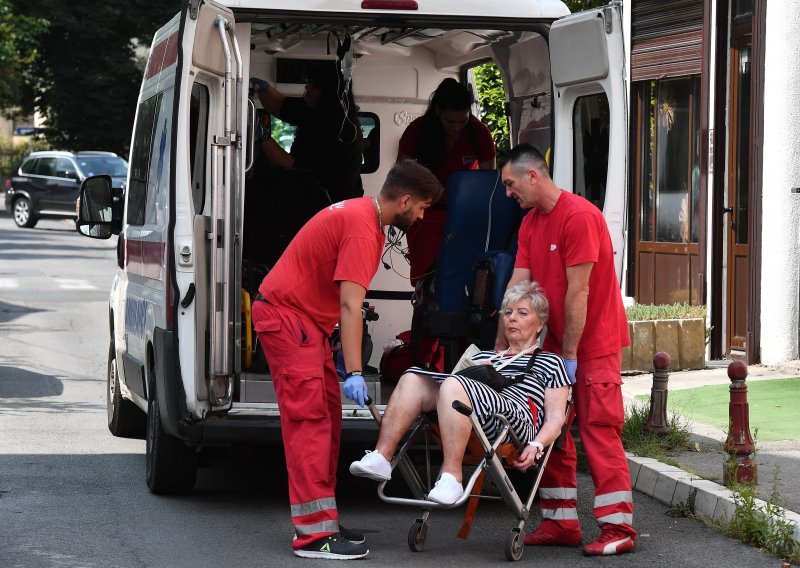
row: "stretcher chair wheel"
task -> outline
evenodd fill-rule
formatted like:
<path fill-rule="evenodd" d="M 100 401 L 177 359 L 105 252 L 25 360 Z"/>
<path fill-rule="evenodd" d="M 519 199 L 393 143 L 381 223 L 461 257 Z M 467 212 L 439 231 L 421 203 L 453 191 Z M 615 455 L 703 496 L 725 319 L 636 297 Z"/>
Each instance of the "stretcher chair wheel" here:
<path fill-rule="evenodd" d="M 411 551 L 418 552 L 422 551 L 425 545 L 428 526 L 424 521 L 418 519 L 410 528 L 408 534 L 408 545 Z"/>
<path fill-rule="evenodd" d="M 508 536 L 505 543 L 505 555 L 508 561 L 517 561 L 521 559 L 523 551 L 523 541 L 521 533 L 518 529 L 513 529 Z"/>

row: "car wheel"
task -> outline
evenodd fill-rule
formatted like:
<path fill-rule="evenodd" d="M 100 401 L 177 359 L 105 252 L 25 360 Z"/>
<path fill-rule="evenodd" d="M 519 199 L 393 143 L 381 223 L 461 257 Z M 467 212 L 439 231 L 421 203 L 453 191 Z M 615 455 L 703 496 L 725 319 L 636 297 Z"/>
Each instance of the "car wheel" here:
<path fill-rule="evenodd" d="M 186 493 L 191 491 L 194 487 L 198 465 L 198 452 L 194 449 L 187 446 L 180 440 L 168 434 L 165 430 L 161 420 L 159 403 L 154 381 L 153 380 L 149 401 L 147 417 L 146 442 L 146 479 L 148 487 L 152 493 L 161 495 Z"/>
<path fill-rule="evenodd" d="M 30 201 L 27 198 L 21 197 L 14 202 L 13 209 L 13 215 L 16 225 L 23 228 L 33 228 L 36 224 L 38 220 L 33 214 L 33 213 Z"/>
<path fill-rule="evenodd" d="M 122 397 L 117 369 L 114 343 L 112 339 L 109 348 L 107 374 L 107 408 L 108 428 L 113 435 L 118 437 L 139 438 L 144 438 L 146 430 L 146 414 L 139 409 L 134 403 Z"/>

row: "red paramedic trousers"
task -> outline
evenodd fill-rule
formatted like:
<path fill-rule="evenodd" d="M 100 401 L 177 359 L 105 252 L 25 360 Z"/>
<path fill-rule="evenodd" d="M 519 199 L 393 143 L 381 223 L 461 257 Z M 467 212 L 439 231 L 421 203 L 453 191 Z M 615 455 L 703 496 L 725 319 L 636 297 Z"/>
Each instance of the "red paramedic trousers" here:
<path fill-rule="evenodd" d="M 573 409 L 568 420 L 570 424 L 576 416 L 582 445 L 585 451 L 595 489 L 594 514 L 599 525 L 611 524 L 636 539 L 637 534 L 632 525 L 633 507 L 629 469 L 621 440 L 624 412 L 621 388 L 621 353 L 591 359 L 578 361 L 576 381 L 573 390 Z M 554 522 L 562 529 L 571 533 L 580 529 L 577 512 L 576 447 L 569 429 L 561 448 L 554 448 L 543 474 L 539 489 L 540 505 L 544 522 Z"/>
<path fill-rule="evenodd" d="M 341 432 L 342 408 L 339 382 L 327 337 L 311 320 L 291 310 L 262 301 L 255 301 L 252 308 L 252 321 L 268 362 L 278 402 L 288 476 L 291 515 L 297 538 L 292 544 L 293 549 L 299 549 L 323 537 L 339 532 L 335 495 L 336 477 Z"/>

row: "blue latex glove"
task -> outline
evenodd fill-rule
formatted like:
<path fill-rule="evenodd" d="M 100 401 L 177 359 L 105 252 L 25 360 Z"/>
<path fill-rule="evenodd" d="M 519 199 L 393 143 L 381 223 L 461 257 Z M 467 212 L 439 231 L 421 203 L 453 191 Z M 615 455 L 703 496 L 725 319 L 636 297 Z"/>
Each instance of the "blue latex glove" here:
<path fill-rule="evenodd" d="M 365 407 L 367 396 L 367 387 L 364 379 L 362 375 L 356 374 L 346 378 L 343 389 L 345 396 L 354 402 L 358 403 L 361 407 Z"/>
<path fill-rule="evenodd" d="M 576 382 L 577 360 L 564 360 L 565 365 L 569 380 L 573 386 Z"/>
<path fill-rule="evenodd" d="M 259 78 L 251 77 L 249 83 L 250 88 L 255 92 L 265 91 L 269 86 L 268 82 Z"/>

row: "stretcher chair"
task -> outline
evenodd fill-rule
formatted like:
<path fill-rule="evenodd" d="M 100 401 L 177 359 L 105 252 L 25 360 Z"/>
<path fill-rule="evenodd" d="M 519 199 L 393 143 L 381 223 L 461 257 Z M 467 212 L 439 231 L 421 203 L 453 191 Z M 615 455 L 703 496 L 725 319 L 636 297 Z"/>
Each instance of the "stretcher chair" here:
<path fill-rule="evenodd" d="M 425 499 L 432 486 L 431 465 L 431 443 L 440 443 L 438 429 L 434 419 L 429 414 L 423 414 L 395 455 L 391 463 L 392 471 L 399 470 L 413 497 L 407 498 L 387 495 L 385 489 L 388 481 L 380 482 L 377 489 L 379 498 L 383 501 L 391 504 L 420 507 L 423 513 L 415 520 L 408 533 L 408 547 L 415 552 L 421 552 L 425 545 L 431 512 L 435 509 L 454 509 L 469 501 L 463 522 L 458 533 L 459 538 L 466 539 L 471 529 L 479 499 L 502 499 L 511 510 L 516 522 L 506 537 L 504 548 L 505 556 L 509 561 L 517 561 L 521 559 L 524 547 L 523 532 L 530 516 L 531 508 L 545 468 L 554 446 L 559 444 L 566 430 L 566 423 L 559 438 L 546 448 L 541 459 L 532 466 L 537 474 L 528 496 L 520 496 L 505 469 L 504 462 L 510 465 L 521 453 L 522 445 L 512 430 L 507 419 L 501 414 L 494 415 L 504 424 L 496 440 L 492 442 L 487 438 L 471 408 L 455 400 L 451 406 L 469 419 L 472 429 L 462 465 L 476 465 L 475 470 L 464 484 L 464 494 L 455 503 L 447 505 Z M 424 482 L 409 456 L 409 451 L 417 445 L 424 438 L 426 477 Z M 484 478 L 487 472 L 490 476 L 499 492 L 501 497 L 486 496 L 481 494 Z M 379 426 L 383 418 L 372 400 L 367 399 L 368 409 Z M 564 416 L 569 414 L 571 399 L 570 394 Z"/>

